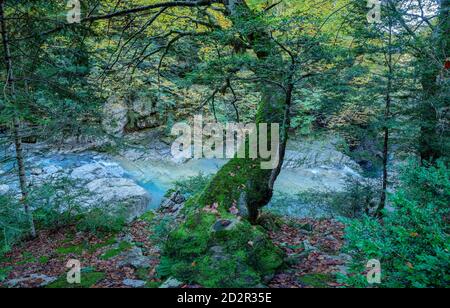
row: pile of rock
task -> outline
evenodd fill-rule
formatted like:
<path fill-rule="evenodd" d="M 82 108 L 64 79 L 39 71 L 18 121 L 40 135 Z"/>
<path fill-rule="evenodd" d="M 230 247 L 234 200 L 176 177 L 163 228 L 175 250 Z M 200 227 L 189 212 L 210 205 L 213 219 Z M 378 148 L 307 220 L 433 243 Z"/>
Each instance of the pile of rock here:
<path fill-rule="evenodd" d="M 162 202 L 159 211 L 162 213 L 177 216 L 184 207 L 184 202 L 185 204 L 186 199 L 179 191 L 175 191 L 177 192 L 174 192 L 167 198 Z"/>

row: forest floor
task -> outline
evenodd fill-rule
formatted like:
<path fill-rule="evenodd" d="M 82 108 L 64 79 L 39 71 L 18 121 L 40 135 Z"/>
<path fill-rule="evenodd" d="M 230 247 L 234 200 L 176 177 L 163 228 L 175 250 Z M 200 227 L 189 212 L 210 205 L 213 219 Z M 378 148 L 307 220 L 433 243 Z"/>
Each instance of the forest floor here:
<path fill-rule="evenodd" d="M 42 231 L 35 240 L 25 242 L 15 248 L 0 260 L 0 277 L 5 276 L 1 287 L 79 287 L 102 288 L 159 287 L 164 283 L 158 276 L 158 267 L 160 260 L 159 244 L 161 240 L 156 233 L 162 214 L 147 216 L 136 221 L 119 234 L 100 237 L 76 231 L 75 227 L 65 228 L 54 231 Z M 270 239 L 286 253 L 286 264 L 267 286 L 271 288 L 295 288 L 340 287 L 336 280 L 336 273 L 345 271 L 346 256 L 339 253 L 343 243 L 343 225 L 333 220 L 297 219 L 280 218 L 278 227 L 269 233 Z M 81 274 L 82 280 L 80 285 L 69 285 L 66 280 L 67 273 L 70 269 L 65 266 L 70 259 L 80 260 L 82 269 Z M 172 280 L 168 285 L 187 288 L 202 287 L 194 285 L 184 285 Z"/>

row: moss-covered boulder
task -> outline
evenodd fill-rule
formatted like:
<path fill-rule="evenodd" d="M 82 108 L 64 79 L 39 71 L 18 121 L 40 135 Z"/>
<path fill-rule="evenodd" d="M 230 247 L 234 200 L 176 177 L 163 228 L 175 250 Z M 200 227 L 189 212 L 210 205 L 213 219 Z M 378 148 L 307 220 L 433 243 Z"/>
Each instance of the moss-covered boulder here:
<path fill-rule="evenodd" d="M 230 212 L 226 206 L 212 205 L 203 205 L 202 200 L 202 194 L 187 200 L 184 212 L 186 218 L 175 230 L 170 233 L 163 250 L 164 255 L 161 266 L 164 270 L 164 275 L 171 276 L 188 283 L 196 283 L 206 287 L 250 287 L 259 285 L 268 277 L 272 276 L 276 270 L 282 265 L 283 259 L 282 253 L 268 238 L 263 228 L 252 224 Z"/>

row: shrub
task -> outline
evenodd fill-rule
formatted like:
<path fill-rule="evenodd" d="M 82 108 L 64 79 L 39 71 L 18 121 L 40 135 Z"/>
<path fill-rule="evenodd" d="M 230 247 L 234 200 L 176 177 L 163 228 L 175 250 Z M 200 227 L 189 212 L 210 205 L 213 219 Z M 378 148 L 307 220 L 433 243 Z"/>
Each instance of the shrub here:
<path fill-rule="evenodd" d="M 24 212 L 22 205 L 17 200 L 17 199 L 7 195 L 2 195 L 4 196 L 0 196 L 0 256 L 4 253 L 10 250 L 10 247 L 26 235 L 29 229 L 29 224 L 27 216 Z"/>
<path fill-rule="evenodd" d="M 381 222 L 373 218 L 365 217 L 361 220 L 345 220 L 348 225 L 346 232 L 347 245 L 346 249 L 353 257 L 349 274 L 340 278 L 348 285 L 355 287 L 364 287 L 368 285 L 364 273 L 366 263 L 371 259 L 377 259 L 381 262 L 382 270 L 382 280 L 381 287 L 447 287 L 450 280 L 450 243 L 448 235 L 449 229 L 449 206 L 448 201 L 450 196 L 449 175 L 449 169 L 442 161 L 435 166 L 421 167 L 414 163 L 405 171 L 400 189 L 391 199 L 394 210 L 389 212 L 385 211 Z"/>
<path fill-rule="evenodd" d="M 80 220 L 77 224 L 77 231 L 90 232 L 97 235 L 103 235 L 120 232 L 124 227 L 126 223 L 124 209 L 118 213 L 111 214 L 104 208 L 100 207 L 83 214 Z"/>
<path fill-rule="evenodd" d="M 187 195 L 194 195 L 201 192 L 211 180 L 212 179 L 212 175 L 205 175 L 201 172 L 200 174 L 196 176 L 190 177 L 184 180 L 178 181 L 175 184 L 175 190 L 179 190 L 182 194 Z"/>
<path fill-rule="evenodd" d="M 75 223 L 79 217 L 81 211 L 78 205 L 77 199 L 87 192 L 82 191 L 75 193 L 72 189 L 75 182 L 66 178 L 64 178 L 50 184 L 48 183 L 30 190 L 29 202 L 34 210 L 33 214 L 37 229 L 55 229 Z"/>
<path fill-rule="evenodd" d="M 294 197 L 281 193 L 277 193 L 272 200 L 269 209 L 275 213 L 306 217 L 329 217 L 340 216 L 352 218 L 360 217 L 365 213 L 370 212 L 379 202 L 379 188 L 382 185 L 374 185 L 374 180 L 365 178 L 357 178 L 353 176 L 348 176 L 345 181 L 345 185 L 342 191 L 336 192 L 337 191 L 326 190 L 319 192 L 316 190 L 308 190 L 297 193 Z"/>

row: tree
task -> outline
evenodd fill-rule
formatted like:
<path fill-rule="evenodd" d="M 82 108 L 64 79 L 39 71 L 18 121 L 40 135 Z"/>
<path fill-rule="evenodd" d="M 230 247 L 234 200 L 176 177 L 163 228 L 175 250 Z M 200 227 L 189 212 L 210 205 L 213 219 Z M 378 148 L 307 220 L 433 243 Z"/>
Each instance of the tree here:
<path fill-rule="evenodd" d="M 32 237 L 36 237 L 36 231 L 32 214 L 30 211 L 27 199 L 28 197 L 28 188 L 27 179 L 25 171 L 25 164 L 22 146 L 21 126 L 21 122 L 18 114 L 14 114 L 12 121 L 12 132 L 13 132 L 17 163 L 18 167 L 18 175 L 22 197 L 22 201 L 26 215 L 29 217 L 30 229 L 30 233 Z M 5 91 L 5 97 L 8 93 L 14 105 L 16 99 L 15 80 L 13 66 L 13 60 L 10 49 L 10 43 L 9 39 L 5 13 L 5 5 L 4 0 L 0 0 L 0 20 L 2 40 L 4 51 L 4 57 L 6 73 L 6 83 L 8 92 Z M 4 100 L 9 100 L 6 96 Z"/>
<path fill-rule="evenodd" d="M 428 1 L 420 1 L 416 4 L 399 5 L 398 1 L 390 0 L 387 8 L 410 38 L 407 44 L 418 63 L 417 67 L 422 88 L 422 92 L 415 114 L 420 126 L 420 132 L 417 147 L 423 162 L 428 161 L 435 161 L 442 157 L 447 157 L 449 140 L 448 125 L 445 119 L 448 112 L 448 99 L 449 95 L 448 84 L 448 72 L 445 68 L 445 62 L 448 57 L 449 43 L 449 1 L 445 0 L 439 1 L 432 0 Z M 411 21 L 406 18 L 412 14 L 416 18 Z M 438 12 L 436 17 L 429 13 Z M 437 18 L 437 22 L 433 22 L 433 17 Z"/>

